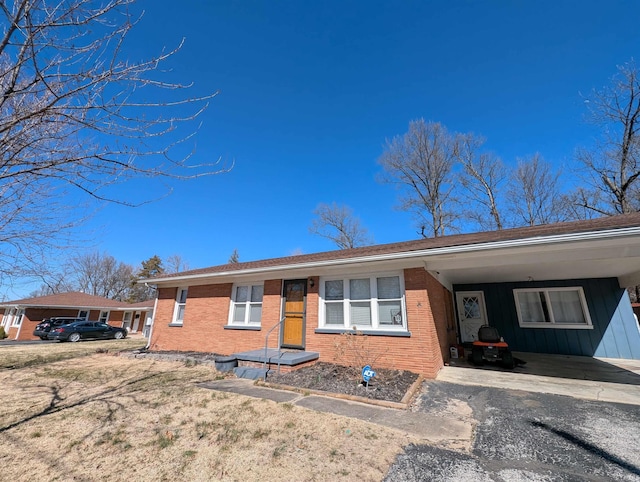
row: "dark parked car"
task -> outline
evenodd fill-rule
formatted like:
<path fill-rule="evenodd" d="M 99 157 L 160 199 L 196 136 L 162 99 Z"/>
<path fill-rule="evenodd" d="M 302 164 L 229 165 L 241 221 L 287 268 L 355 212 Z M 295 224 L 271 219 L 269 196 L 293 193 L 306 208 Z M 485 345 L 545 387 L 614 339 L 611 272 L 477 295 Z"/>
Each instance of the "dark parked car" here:
<path fill-rule="evenodd" d="M 55 340 L 76 342 L 82 339 L 107 339 L 111 338 L 120 339 L 127 337 L 127 329 L 114 327 L 106 323 L 100 322 L 81 321 L 57 327 L 51 330 L 46 337 L 50 340 Z"/>
<path fill-rule="evenodd" d="M 72 317 L 54 317 L 45 319 L 40 323 L 36 327 L 32 335 L 40 337 L 42 340 L 46 340 L 49 332 L 54 328 L 67 324 L 75 322 L 84 321 L 84 320 L 78 318 Z"/>

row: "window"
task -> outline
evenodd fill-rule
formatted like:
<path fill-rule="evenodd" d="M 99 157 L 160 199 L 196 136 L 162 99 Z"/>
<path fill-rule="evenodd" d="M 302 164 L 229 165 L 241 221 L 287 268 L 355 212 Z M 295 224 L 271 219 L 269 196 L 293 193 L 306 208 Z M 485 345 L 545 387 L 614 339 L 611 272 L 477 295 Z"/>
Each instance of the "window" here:
<path fill-rule="evenodd" d="M 514 294 L 519 325 L 524 328 L 551 328 L 576 329 L 593 328 L 590 318 L 582 287 L 564 287 L 562 288 L 520 289 L 514 290 Z"/>
<path fill-rule="evenodd" d="M 262 305 L 264 287 L 261 283 L 260 285 L 235 285 L 233 289 L 232 295 L 230 315 L 230 324 L 235 325 L 260 325 L 261 321 Z"/>
<path fill-rule="evenodd" d="M 87 321 L 89 316 L 89 311 L 87 310 L 79 310 L 77 318 Z"/>
<path fill-rule="evenodd" d="M 100 314 L 99 319 L 98 321 L 102 323 L 107 323 L 107 322 L 109 318 L 109 311 L 101 311 Z"/>
<path fill-rule="evenodd" d="M 21 323 L 24 315 L 25 311 L 24 309 L 18 309 L 13 319 L 12 325 L 15 326 L 20 326 Z"/>
<path fill-rule="evenodd" d="M 406 326 L 403 305 L 403 289 L 401 276 L 396 275 L 387 275 L 383 276 L 357 277 L 345 279 L 321 279 L 320 294 L 321 299 L 320 310 L 321 327 L 350 329 L 354 327 L 361 329 L 386 330 L 406 330 Z"/>
<path fill-rule="evenodd" d="M 176 302 L 174 312 L 174 316 L 172 324 L 181 325 L 183 324 L 184 316 L 186 305 L 188 289 L 186 288 L 178 288 L 177 293 Z"/>

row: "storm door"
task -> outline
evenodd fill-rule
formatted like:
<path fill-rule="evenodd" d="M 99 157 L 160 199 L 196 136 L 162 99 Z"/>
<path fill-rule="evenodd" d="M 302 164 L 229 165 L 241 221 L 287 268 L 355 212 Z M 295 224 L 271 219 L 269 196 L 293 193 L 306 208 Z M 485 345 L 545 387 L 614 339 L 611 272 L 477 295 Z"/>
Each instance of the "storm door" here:
<path fill-rule="evenodd" d="M 464 343 L 476 341 L 478 337 L 478 331 L 481 326 L 488 323 L 486 313 L 483 291 L 475 291 L 473 292 L 457 292 L 456 296 L 458 316 L 460 322 L 461 340 Z"/>
<path fill-rule="evenodd" d="M 305 345 L 305 309 L 306 279 L 301 280 L 285 280 L 283 286 L 283 315 L 285 319 L 283 326 L 281 338 L 281 346 L 287 348 L 297 348 L 304 349 Z"/>

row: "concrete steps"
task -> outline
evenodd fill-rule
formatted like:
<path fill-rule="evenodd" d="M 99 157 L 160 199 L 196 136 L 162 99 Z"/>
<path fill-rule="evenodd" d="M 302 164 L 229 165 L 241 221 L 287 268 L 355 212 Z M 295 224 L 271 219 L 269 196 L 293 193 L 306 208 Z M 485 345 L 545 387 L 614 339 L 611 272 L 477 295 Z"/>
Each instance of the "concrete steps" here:
<path fill-rule="evenodd" d="M 236 377 L 241 378 L 255 380 L 260 379 L 265 380 L 270 370 L 269 369 L 241 366 L 234 368 L 234 373 Z"/>
<path fill-rule="evenodd" d="M 294 370 L 313 363 L 319 358 L 319 353 L 298 350 L 292 351 L 288 351 L 273 349 L 266 350 L 262 349 L 243 352 L 234 353 L 229 357 L 237 360 L 238 367 L 233 369 L 235 374 L 238 378 L 257 379 L 266 379 L 269 373 Z"/>

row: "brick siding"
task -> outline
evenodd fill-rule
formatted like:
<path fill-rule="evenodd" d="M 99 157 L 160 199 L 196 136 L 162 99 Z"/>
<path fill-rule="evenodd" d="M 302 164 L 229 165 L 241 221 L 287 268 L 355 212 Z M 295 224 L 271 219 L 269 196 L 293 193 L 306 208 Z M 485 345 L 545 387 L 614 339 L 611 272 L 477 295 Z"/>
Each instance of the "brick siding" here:
<path fill-rule="evenodd" d="M 242 330 L 225 328 L 228 324 L 232 283 L 188 287 L 183 326 L 170 326 L 173 318 L 177 288 L 160 288 L 150 348 L 154 350 L 173 350 L 207 352 L 223 355 L 263 348 L 267 331 L 278 323 L 281 315 L 281 301 L 282 279 L 264 281 L 261 330 Z M 378 357 L 375 367 L 411 370 L 433 379 L 448 358 L 448 344 L 455 342 L 456 335 L 451 293 L 422 268 L 404 269 L 405 293 L 408 329 L 411 333 L 410 337 L 368 335 L 366 339 L 367 347 L 373 358 Z M 307 283 L 305 343 L 307 351 L 320 352 L 320 361 L 335 362 L 338 354 L 337 345 L 343 341 L 345 335 L 316 333 L 319 323 L 319 276 L 309 277 Z M 277 331 L 270 336 L 270 347 L 277 347 Z"/>

